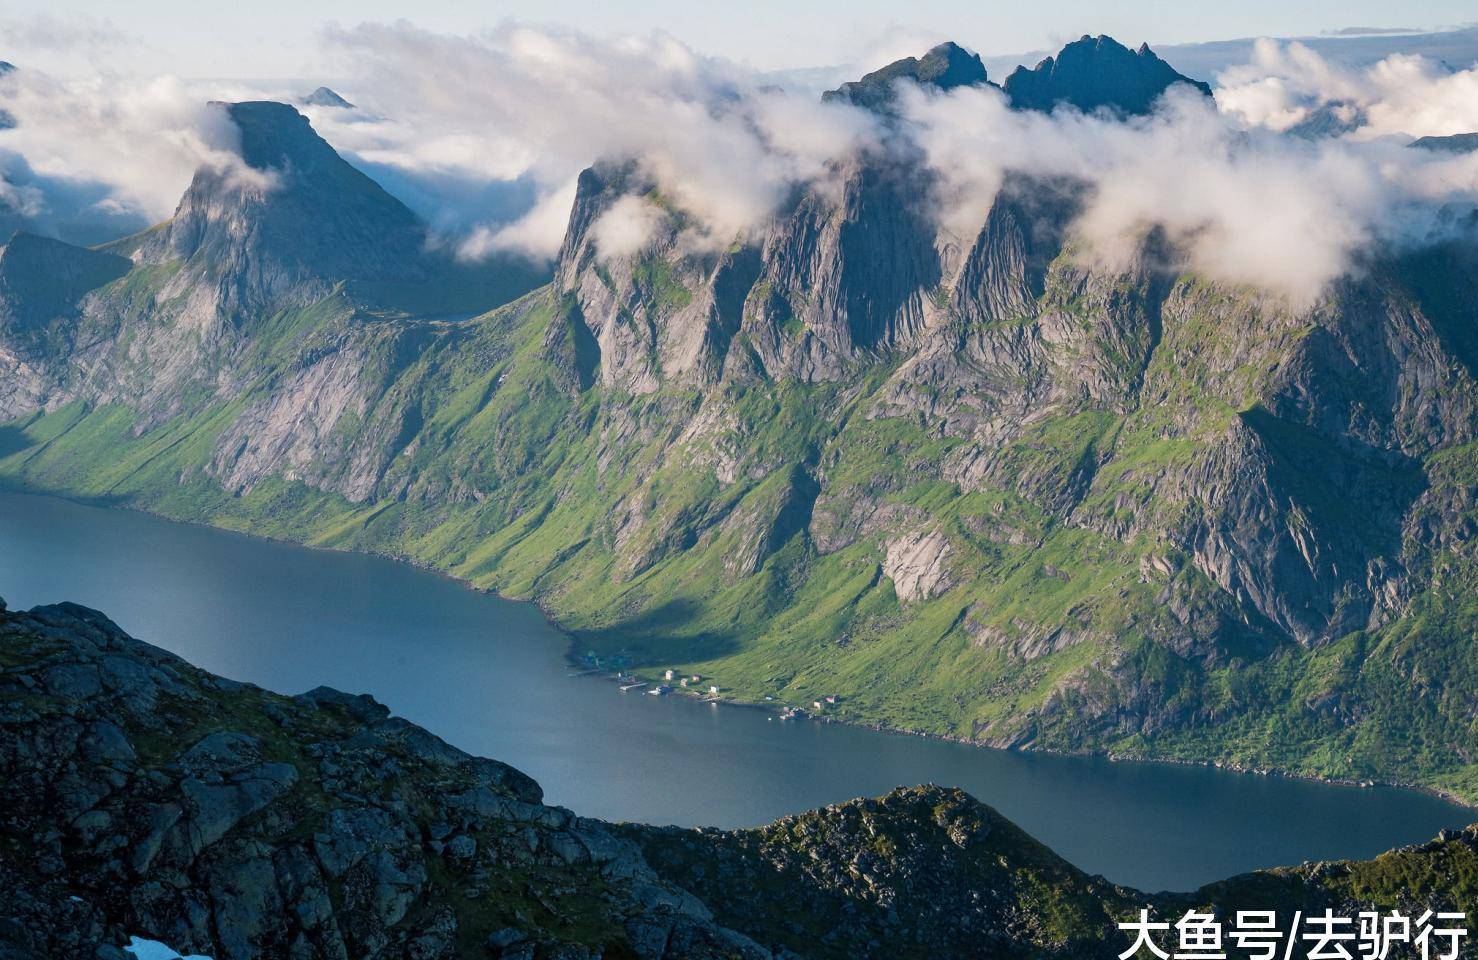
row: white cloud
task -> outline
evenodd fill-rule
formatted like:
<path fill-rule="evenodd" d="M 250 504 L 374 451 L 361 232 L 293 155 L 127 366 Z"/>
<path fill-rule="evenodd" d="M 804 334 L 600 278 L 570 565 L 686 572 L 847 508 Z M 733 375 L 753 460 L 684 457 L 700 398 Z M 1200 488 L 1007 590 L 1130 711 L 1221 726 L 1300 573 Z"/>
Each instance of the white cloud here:
<path fill-rule="evenodd" d="M 853 107 L 820 104 L 811 96 L 762 89 L 760 75 L 726 61 L 705 57 L 665 35 L 599 40 L 574 31 L 509 24 L 474 38 L 436 34 L 401 23 L 331 30 L 326 38 L 350 67 L 375 80 L 362 102 L 405 125 L 372 155 L 365 145 L 347 144 L 359 154 L 398 164 L 451 167 L 488 177 L 529 176 L 544 200 L 566 187 L 581 169 L 600 159 L 633 160 L 719 244 L 757 227 L 769 217 L 794 184 L 822 175 L 827 163 L 851 151 L 873 122 Z M 385 132 L 360 129 L 358 137 Z"/>
<path fill-rule="evenodd" d="M 1260 40 L 1255 44 L 1252 63 L 1225 71 L 1219 78 L 1218 99 L 1224 111 L 1248 125 L 1283 131 L 1306 119 L 1320 107 L 1330 104 L 1347 105 L 1346 118 L 1360 121 L 1352 136 L 1362 139 L 1393 135 L 1416 137 L 1478 132 L 1478 67 L 1456 71 L 1418 56 L 1395 54 L 1359 71 L 1331 63 L 1303 44 Z"/>
<path fill-rule="evenodd" d="M 599 216 L 590 229 L 597 253 L 604 259 L 632 256 L 640 252 L 651 242 L 666 219 L 666 213 L 653 202 L 643 197 L 628 195 L 621 197 Z"/>
<path fill-rule="evenodd" d="M 1165 229 L 1197 271 L 1228 282 L 1256 284 L 1306 303 L 1349 266 L 1362 246 L 1426 236 L 1438 205 L 1478 195 L 1478 158 L 1441 156 L 1405 149 L 1403 136 L 1478 131 L 1478 72 L 1447 72 L 1414 58 L 1393 57 L 1365 72 L 1332 66 L 1301 45 L 1257 44 L 1251 65 L 1224 73 L 1216 107 L 1198 96 L 1172 91 L 1155 115 L 1123 123 L 1062 110 L 1052 115 L 1013 112 L 991 88 L 903 95 L 904 129 L 886 134 L 871 113 L 764 86 L 762 75 L 658 35 L 601 40 L 571 30 L 511 24 L 472 37 L 436 34 L 401 23 L 332 29 L 322 40 L 356 79 L 341 89 L 359 109 L 304 108 L 321 135 L 430 219 L 466 259 L 512 250 L 549 258 L 562 240 L 578 171 L 599 160 L 631 161 L 684 216 L 684 243 L 701 249 L 759 235 L 797 186 L 825 191 L 858 152 L 896 150 L 904 161 L 921 154 L 938 179 L 927 202 L 941 228 L 962 242 L 972 241 L 1005 177 L 1014 172 L 1073 179 L 1089 186 L 1077 233 L 1088 256 L 1118 264 L 1152 225 Z M 63 82 L 23 68 L 0 83 L 0 102 L 21 124 L 0 134 L 0 151 L 19 157 L 49 183 L 84 182 L 104 185 L 98 210 L 132 210 L 156 220 L 168 216 L 197 165 L 229 163 L 231 129 L 206 99 L 292 98 L 306 89 L 102 75 Z M 664 213 L 653 202 L 622 200 L 596 224 L 596 244 L 604 257 L 632 251 L 651 241 Z M 1364 125 L 1350 135 L 1313 142 L 1280 134 L 1331 102 Z M 33 206 L 54 200 L 43 188 L 11 186 L 11 192 Z"/>
<path fill-rule="evenodd" d="M 1261 287 L 1306 306 L 1332 281 L 1350 268 L 1353 253 L 1373 241 L 1400 242 L 1436 228 L 1439 204 L 1478 194 L 1478 159 L 1436 157 L 1386 141 L 1307 141 L 1245 126 L 1193 93 L 1171 89 L 1153 116 L 1122 122 L 1062 110 L 1050 116 L 1009 111 L 996 91 L 971 89 L 938 96 L 917 92 L 904 100 L 908 114 L 917 127 L 916 139 L 941 182 L 936 199 L 943 224 L 957 236 L 970 239 L 979 228 L 999 185 L 1009 172 L 1073 179 L 1088 186 L 1084 210 L 1074 227 L 1087 256 L 1121 267 L 1150 227 L 1163 228 L 1193 269 L 1218 280 Z"/>
<path fill-rule="evenodd" d="M 0 148 L 22 156 L 33 173 L 62 182 L 96 183 L 106 186 L 113 208 L 135 211 L 153 221 L 169 216 L 197 167 L 207 165 L 249 176 L 234 149 L 238 133 L 223 112 L 206 104 L 210 94 L 242 99 L 253 94 L 245 88 L 231 90 L 209 89 L 171 77 L 133 78 L 100 75 L 78 80 L 59 80 L 32 70 L 20 69 L 6 76 L 0 86 L 0 105 L 16 119 L 16 127 L 0 132 Z M 255 186 L 266 186 L 256 177 Z"/>
<path fill-rule="evenodd" d="M 520 218 L 505 225 L 479 224 L 458 247 L 458 254 L 462 259 L 479 260 L 497 252 L 518 252 L 542 259 L 552 259 L 558 251 L 566 232 L 575 195 L 577 181 L 573 179 L 564 186 L 548 193 Z"/>

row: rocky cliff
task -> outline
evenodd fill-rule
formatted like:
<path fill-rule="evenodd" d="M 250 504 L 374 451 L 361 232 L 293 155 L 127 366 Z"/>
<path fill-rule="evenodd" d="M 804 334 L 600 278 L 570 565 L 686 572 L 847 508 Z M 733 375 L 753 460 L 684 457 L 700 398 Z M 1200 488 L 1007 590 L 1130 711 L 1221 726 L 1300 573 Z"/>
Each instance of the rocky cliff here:
<path fill-rule="evenodd" d="M 1470 234 L 1414 253 L 1371 252 L 1359 269 L 1304 306 L 1187 272 L 1175 247 L 1153 229 L 1112 269 L 1083 260 L 1071 237 L 1085 185 L 1013 172 L 975 236 L 955 237 L 921 207 L 935 175 L 905 152 L 865 152 L 835 167 L 826 185 L 796 191 L 763 230 L 725 245 L 689 243 L 687 215 L 631 161 L 603 160 L 582 175 L 552 282 L 474 317 L 437 297 L 487 289 L 395 273 L 441 267 L 412 255 L 418 228 L 282 104 L 241 106 L 242 163 L 267 179 L 246 191 L 204 170 L 174 221 L 110 249 L 133 260 L 127 273 L 76 293 L 47 329 L 66 349 L 33 354 L 13 333 L 4 335 L 0 475 L 10 481 L 310 542 L 411 558 L 551 609 L 585 649 L 622 654 L 641 669 L 691 666 L 742 699 L 802 702 L 843 693 L 838 717 L 999 745 L 1188 759 L 1343 778 L 1399 780 L 1475 796 L 1475 732 L 1467 705 L 1478 692 L 1473 529 L 1478 529 L 1476 243 Z M 1086 84 L 1126 115 L 1180 79 L 1160 60 L 1102 39 L 1076 43 L 1040 75 L 1055 106 Z M 881 84 L 976 82 L 970 55 L 948 46 L 894 70 Z M 638 209 L 652 230 L 638 249 L 601 250 L 601 218 Z M 292 246 L 269 241 L 289 222 L 304 235 Z"/>
<path fill-rule="evenodd" d="M 538 784 L 505 764 L 465 755 L 368 698 L 321 688 L 290 698 L 211 675 L 123 633 L 101 614 L 69 603 L 9 613 L 0 602 L 0 767 L 7 793 L 0 826 L 0 955 L 15 960 L 125 960 L 121 946 L 138 936 L 218 960 L 399 957 L 591 960 L 598 958 L 1051 958 L 1116 957 L 1126 945 L 1115 924 L 1145 906 L 1178 916 L 1187 907 L 1274 909 L 1478 909 L 1478 829 L 1362 863 L 1321 864 L 1236 878 L 1187 895 L 1150 896 L 1083 875 L 985 806 L 956 790 L 922 786 L 814 811 L 753 830 L 723 831 L 610 825 L 544 804 Z"/>

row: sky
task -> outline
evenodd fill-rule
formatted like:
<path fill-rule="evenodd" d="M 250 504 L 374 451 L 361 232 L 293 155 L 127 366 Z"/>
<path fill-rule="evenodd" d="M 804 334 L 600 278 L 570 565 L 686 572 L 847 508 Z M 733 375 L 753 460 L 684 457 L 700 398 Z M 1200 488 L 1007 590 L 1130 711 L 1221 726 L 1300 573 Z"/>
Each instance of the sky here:
<path fill-rule="evenodd" d="M 600 37 L 665 31 L 691 47 L 765 71 L 887 61 L 949 38 L 989 56 L 1055 48 L 1084 33 L 1109 33 L 1129 45 L 1178 43 L 1260 36 L 1306 36 L 1352 27 L 1437 28 L 1471 22 L 1476 16 L 1472 0 L 1423 0 L 1396 5 L 1386 0 L 1240 0 L 1236 3 L 1189 0 L 1071 0 L 1034 4 L 985 0 L 759 0 L 646 0 L 640 3 L 581 0 L 507 0 L 482 4 L 451 0 L 261 0 L 229 4 L 196 0 L 38 0 L 0 0 L 0 59 L 17 59 L 54 73 L 80 73 L 99 66 L 111 71 L 147 73 L 164 69 L 183 77 L 240 78 L 335 77 L 344 70 L 316 41 L 326 25 L 409 20 L 421 28 L 444 33 L 474 33 L 509 19 L 571 27 Z"/>

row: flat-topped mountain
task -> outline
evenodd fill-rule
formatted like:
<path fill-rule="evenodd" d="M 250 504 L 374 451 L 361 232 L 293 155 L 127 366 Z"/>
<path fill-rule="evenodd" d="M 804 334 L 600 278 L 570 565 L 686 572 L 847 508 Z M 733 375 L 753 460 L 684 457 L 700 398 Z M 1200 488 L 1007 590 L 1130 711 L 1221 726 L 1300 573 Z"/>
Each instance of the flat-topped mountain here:
<path fill-rule="evenodd" d="M 1366 862 L 1320 864 L 1235 878 L 1187 895 L 1147 895 L 1078 871 L 986 805 L 956 789 L 922 786 L 831 806 L 753 829 L 728 831 L 612 825 L 545 804 L 539 784 L 505 764 L 464 754 L 372 700 L 322 687 L 291 698 L 212 675 L 126 634 L 99 612 L 67 603 L 12 613 L 0 602 L 0 771 L 7 788 L 0 826 L 1 954 L 10 960 L 128 960 L 120 948 L 136 935 L 217 960 L 498 959 L 509 960 L 871 960 L 983 958 L 1114 959 L 1128 943 L 1116 924 L 1146 906 L 1173 919 L 1188 908 L 1277 910 L 1285 923 L 1294 910 L 1474 910 L 1478 831 L 1473 828 Z"/>
<path fill-rule="evenodd" d="M 1212 95 L 1209 84 L 1183 76 L 1162 60 L 1146 44 L 1132 52 L 1109 36 L 1085 36 L 1064 47 L 1057 56 L 1045 58 L 1033 68 L 1019 67 L 1006 79 L 1003 87 L 1014 108 L 1049 111 L 1061 104 L 1068 104 L 1086 112 L 1103 108 L 1126 115 L 1147 114 L 1154 102 L 1170 85 L 1186 83 L 1208 97 Z"/>

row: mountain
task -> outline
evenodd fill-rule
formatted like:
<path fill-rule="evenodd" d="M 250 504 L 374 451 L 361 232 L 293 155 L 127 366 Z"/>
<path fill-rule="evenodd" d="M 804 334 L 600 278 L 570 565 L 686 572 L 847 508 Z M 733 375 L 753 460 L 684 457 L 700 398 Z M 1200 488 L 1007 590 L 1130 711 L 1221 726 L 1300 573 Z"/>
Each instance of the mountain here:
<path fill-rule="evenodd" d="M 280 323 L 286 315 L 313 317 L 313 335 L 329 342 L 368 318 L 465 316 L 528 291 L 548 277 L 544 268 L 511 256 L 464 264 L 442 249 L 416 214 L 339 156 L 291 105 L 273 102 L 216 104 L 237 136 L 232 162 L 201 166 L 169 221 L 98 249 L 128 260 L 128 276 L 73 304 L 54 331 L 58 343 L 70 344 L 69 386 L 61 389 L 88 402 L 108 402 L 125 396 L 160 420 L 242 393 L 252 377 L 275 362 L 291 365 L 308 346 L 307 328 Z M 14 396 L 33 396 L 51 382 L 51 372 L 31 364 L 17 373 Z M 0 398 L 0 414 L 19 409 Z M 62 281 L 37 278 L 41 286 Z M 46 303 L 26 309 L 54 310 Z"/>
<path fill-rule="evenodd" d="M 1145 45 L 1132 52 L 1109 36 L 1086 36 L 1064 47 L 1056 57 L 1046 57 L 1033 68 L 1017 67 L 1002 87 L 1013 108 L 1048 112 L 1060 104 L 1069 104 L 1087 112 L 1102 108 L 1124 115 L 1146 114 L 1162 92 L 1175 83 L 1185 83 L 1211 97 L 1210 85 L 1179 74 Z M 991 84 L 980 57 L 949 41 L 932 48 L 922 57 L 901 59 L 823 94 L 823 101 L 842 101 L 887 114 L 894 109 L 894 84 L 903 79 L 940 90 Z"/>
<path fill-rule="evenodd" d="M 1128 115 L 1146 114 L 1160 94 L 1175 83 L 1187 84 L 1209 97 L 1213 95 L 1209 84 L 1182 76 L 1152 52 L 1147 44 L 1132 52 L 1108 36 L 1093 37 L 1086 35 L 1064 47 L 1057 56 L 1044 58 L 1032 70 L 1020 65 L 1005 81 L 1003 88 L 1013 108 L 1049 111 L 1060 104 L 1069 104 L 1086 112 L 1102 108 Z"/>
<path fill-rule="evenodd" d="M 86 294 L 125 275 L 133 265 L 126 257 L 75 246 L 61 241 L 21 231 L 14 234 L 0 249 L 0 327 L 10 337 L 41 330 L 51 322 L 72 314 Z"/>
<path fill-rule="evenodd" d="M 0 107 L 0 130 L 11 129 L 16 125 L 16 121 L 13 115 L 8 111 Z M 0 82 L 9 75 L 13 73 L 16 69 L 14 65 L 6 61 L 0 61 Z"/>
<path fill-rule="evenodd" d="M 1304 118 L 1286 130 L 1287 134 L 1313 140 L 1331 137 L 1338 137 L 1358 129 L 1368 121 L 1364 112 L 1359 106 L 1349 101 L 1332 101 L 1312 106 Z"/>
<path fill-rule="evenodd" d="M 125 258 L 76 246 L 23 231 L 15 232 L 0 249 L 0 343 L 0 409 L 34 409 L 56 385 L 45 370 L 51 357 L 70 352 L 74 344 L 70 335 L 81 309 L 81 301 L 91 292 L 125 276 L 133 265 Z"/>
<path fill-rule="evenodd" d="M 538 783 L 505 764 L 464 754 L 367 697 L 321 687 L 292 698 L 212 675 L 126 634 L 99 612 L 68 603 L 12 613 L 0 602 L 0 760 L 7 791 L 0 876 L 5 892 L 0 954 L 13 960 L 127 960 L 120 947 L 136 936 L 220 960 L 391 958 L 835 960 L 1118 957 L 1128 943 L 1115 925 L 1146 907 L 1173 920 L 1189 908 L 1277 910 L 1284 921 L 1295 911 L 1473 910 L 1478 827 L 1364 862 L 1324 863 L 1237 877 L 1186 895 L 1148 895 L 1084 875 L 985 805 L 957 790 L 926 786 L 831 806 L 750 830 L 718 831 L 607 824 L 544 803 Z"/>
<path fill-rule="evenodd" d="M 333 108 L 352 109 L 356 106 L 342 97 L 337 92 L 326 86 L 320 86 L 301 100 L 304 105 Z"/>
<path fill-rule="evenodd" d="M 1468 133 L 1445 136 L 1427 136 L 1416 139 L 1409 146 L 1436 152 L 1461 154 L 1478 151 L 1478 133 Z"/>
<path fill-rule="evenodd" d="M 873 110 L 886 111 L 892 108 L 895 82 L 907 80 L 943 91 L 965 86 L 988 84 L 986 70 L 978 55 L 969 52 L 953 42 L 945 42 L 934 47 L 921 58 L 907 57 L 863 76 L 860 80 L 844 83 L 838 88 L 823 92 L 822 101 L 842 101 Z"/>
<path fill-rule="evenodd" d="M 266 101 L 215 105 L 226 113 L 239 135 L 240 168 L 202 168 L 196 174 L 172 218 L 139 245 L 136 256 L 145 264 L 179 263 L 191 281 L 214 285 L 218 308 L 227 313 L 260 310 L 291 301 L 316 299 L 337 281 L 426 281 L 429 277 L 426 229 L 409 209 L 344 160 L 313 131 L 306 118 L 287 104 Z"/>
<path fill-rule="evenodd" d="M 428 298 L 449 289 L 435 254 L 405 266 L 417 227 L 374 188 L 340 167 L 291 108 L 275 105 L 268 137 L 243 128 L 246 181 L 203 170 L 174 221 L 109 250 L 134 259 L 129 273 L 86 294 L 49 329 L 66 348 L 41 353 L 1 330 L 4 481 L 274 536 L 410 559 L 548 609 L 584 651 L 623 656 L 639 671 L 681 668 L 711 676 L 738 700 L 805 703 L 837 693 L 836 718 L 998 746 L 1172 759 L 1352 780 L 1386 780 L 1478 797 L 1477 742 L 1467 706 L 1478 693 L 1478 447 L 1477 240 L 1466 234 L 1418 251 L 1376 250 L 1307 306 L 1193 273 L 1166 237 L 1149 229 L 1114 268 L 1083 263 L 1070 237 L 1087 185 L 1013 172 L 979 228 L 957 236 L 924 209 L 935 175 L 900 151 L 840 162 L 815 189 L 798 189 L 757 236 L 693 244 L 690 217 L 632 163 L 610 158 L 581 174 L 564 242 L 547 285 L 481 293 L 480 307 L 458 312 Z M 637 209 L 654 228 L 640 249 L 601 251 L 601 219 Z M 1123 89 L 1109 54 L 1103 89 Z"/>

